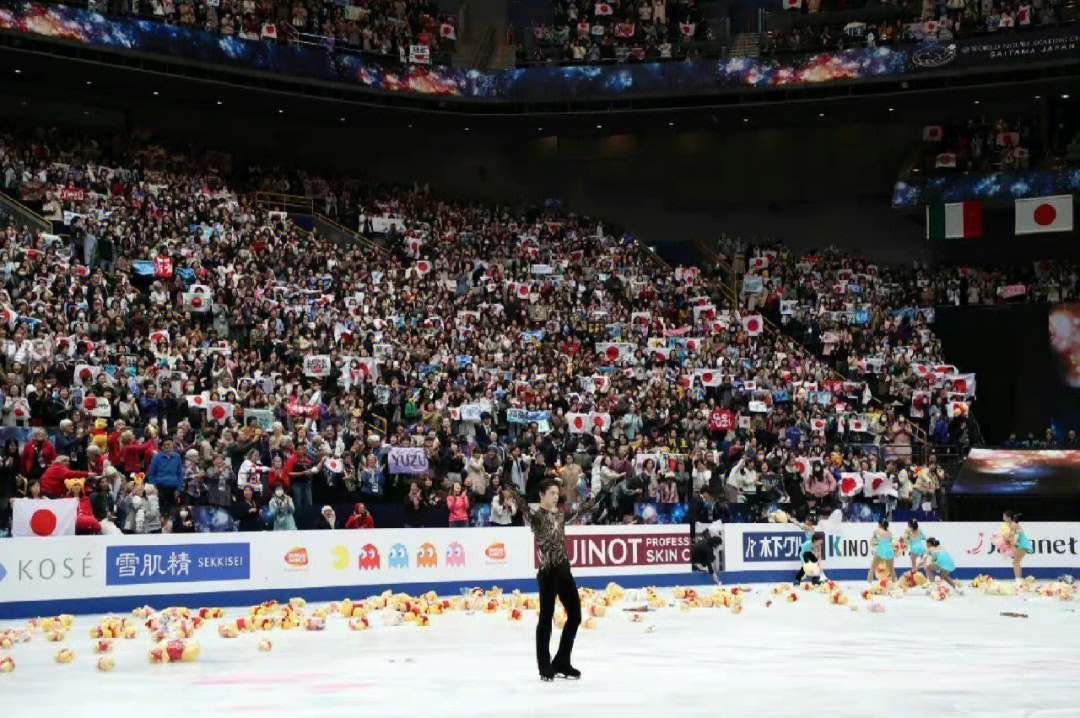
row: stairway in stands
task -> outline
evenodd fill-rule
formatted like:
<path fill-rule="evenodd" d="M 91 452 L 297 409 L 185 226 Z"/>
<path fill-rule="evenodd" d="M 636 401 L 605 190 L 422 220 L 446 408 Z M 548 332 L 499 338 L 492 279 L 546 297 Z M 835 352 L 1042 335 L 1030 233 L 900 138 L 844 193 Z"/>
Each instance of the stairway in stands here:
<path fill-rule="evenodd" d="M 738 57 L 757 58 L 759 55 L 759 33 L 746 32 L 744 33 L 739 33 L 735 36 L 730 55 L 732 57 Z"/>

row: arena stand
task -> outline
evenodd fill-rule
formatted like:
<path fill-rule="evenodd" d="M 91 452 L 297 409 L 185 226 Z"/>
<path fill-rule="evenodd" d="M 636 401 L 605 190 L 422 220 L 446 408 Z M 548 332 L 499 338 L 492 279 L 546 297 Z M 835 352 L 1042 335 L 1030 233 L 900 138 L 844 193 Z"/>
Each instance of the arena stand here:
<path fill-rule="evenodd" d="M 511 480 L 531 498 L 544 476 L 560 476 L 572 506 L 612 479 L 615 488 L 587 522 L 608 522 L 732 518 L 757 521 L 780 506 L 799 514 L 842 506 L 852 513 L 934 508 L 944 473 L 917 429 L 896 430 L 897 412 L 874 397 L 872 372 L 845 378 L 768 320 L 769 303 L 737 305 L 724 281 L 691 268 L 672 268 L 598 221 L 550 212 L 439 201 L 424 191 L 354 186 L 359 229 L 384 243 L 333 240 L 303 227 L 325 222 L 326 196 L 301 197 L 290 217 L 263 194 L 230 190 L 224 156 L 175 154 L 138 135 L 101 144 L 52 136 L 3 137 L 4 188 L 53 221 L 54 233 L 5 226 L 4 430 L 7 435 L 4 496 L 64 495 L 68 471 L 88 472 L 85 530 L 141 531 L 315 526 L 331 506 L 330 526 L 373 520 L 376 526 L 448 525 L 451 510 L 474 525 L 520 523 L 519 511 L 500 484 Z M 875 490 L 841 491 L 844 478 L 868 473 L 888 479 Z M 250 170 L 242 185 L 293 189 L 276 174 Z M 273 516 L 269 500 L 279 484 L 291 495 Z M 347 185 L 310 174 L 314 193 Z"/>

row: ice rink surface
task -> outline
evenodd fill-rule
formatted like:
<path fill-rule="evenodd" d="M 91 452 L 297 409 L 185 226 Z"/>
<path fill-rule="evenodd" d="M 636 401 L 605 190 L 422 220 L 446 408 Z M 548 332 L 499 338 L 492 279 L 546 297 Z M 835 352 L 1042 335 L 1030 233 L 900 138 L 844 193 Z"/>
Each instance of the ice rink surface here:
<path fill-rule="evenodd" d="M 584 674 L 580 681 L 539 682 L 534 657 L 535 610 L 516 623 L 503 611 L 493 614 L 455 612 L 433 616 L 429 627 L 384 625 L 375 611 L 370 631 L 350 632 L 343 618 L 331 617 L 324 632 L 280 631 L 245 633 L 232 640 L 220 638 L 213 620 L 195 634 L 204 651 L 199 663 L 151 665 L 147 657 L 152 642 L 144 629 L 136 640 L 116 640 L 114 672 L 98 673 L 89 631 L 99 617 L 79 616 L 63 644 L 46 642 L 39 632 L 31 642 L 0 651 L 16 660 L 16 671 L 0 676 L 0 703 L 5 718 L 104 716 L 111 718 L 238 716 L 328 717 L 557 716 L 575 715 L 665 718 L 672 716 L 826 716 L 833 718 L 965 716 L 1023 718 L 1080 716 L 1080 604 L 1033 595 L 992 597 L 973 590 L 939 603 L 920 593 L 880 599 L 885 613 L 870 613 L 853 583 L 847 591 L 858 610 L 830 604 L 823 593 L 807 593 L 791 604 L 770 594 L 772 586 L 754 585 L 739 615 L 722 608 L 660 609 L 634 624 L 620 607 L 610 608 L 594 630 L 580 629 L 573 661 Z M 53 659 L 61 646 L 75 650 L 75 663 L 59 666 Z M 272 652 L 258 652 L 257 641 L 271 639 Z M 228 610 L 226 621 L 246 613 L 246 608 Z M 26 621 L 6 621 L 0 628 L 25 627 Z M 1027 619 L 1002 616 L 1002 611 L 1026 613 Z"/>

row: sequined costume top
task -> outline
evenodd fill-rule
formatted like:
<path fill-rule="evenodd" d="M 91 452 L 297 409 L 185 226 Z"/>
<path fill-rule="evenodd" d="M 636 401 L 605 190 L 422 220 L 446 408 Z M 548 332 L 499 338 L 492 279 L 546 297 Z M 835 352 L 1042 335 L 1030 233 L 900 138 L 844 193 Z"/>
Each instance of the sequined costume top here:
<path fill-rule="evenodd" d="M 548 511 L 542 508 L 533 510 L 520 494 L 515 486 L 511 483 L 510 488 L 523 513 L 525 519 L 532 529 L 538 546 L 538 562 L 540 571 L 569 562 L 566 551 L 565 522 L 572 522 L 595 507 L 606 492 L 606 487 L 600 491 L 592 498 L 579 506 L 574 512 L 565 515 L 558 510 Z"/>

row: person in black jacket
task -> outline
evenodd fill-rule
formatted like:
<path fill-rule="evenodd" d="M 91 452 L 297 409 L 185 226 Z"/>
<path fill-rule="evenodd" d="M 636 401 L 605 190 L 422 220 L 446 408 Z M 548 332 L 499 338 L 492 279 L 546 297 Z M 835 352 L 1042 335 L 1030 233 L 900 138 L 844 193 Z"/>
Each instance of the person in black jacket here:
<path fill-rule="evenodd" d="M 172 532 L 177 534 L 184 533 L 195 533 L 196 529 L 190 508 L 186 506 L 181 506 L 173 523 L 172 528 Z"/>
<path fill-rule="evenodd" d="M 323 506 L 319 516 L 316 520 L 313 530 L 331 530 L 336 528 L 336 516 L 332 507 L 328 505 Z"/>
<path fill-rule="evenodd" d="M 241 498 L 237 503 L 235 507 L 235 513 L 238 523 L 238 527 L 240 531 L 258 531 L 263 529 L 260 509 L 255 500 L 253 490 L 249 487 L 245 487 Z"/>

